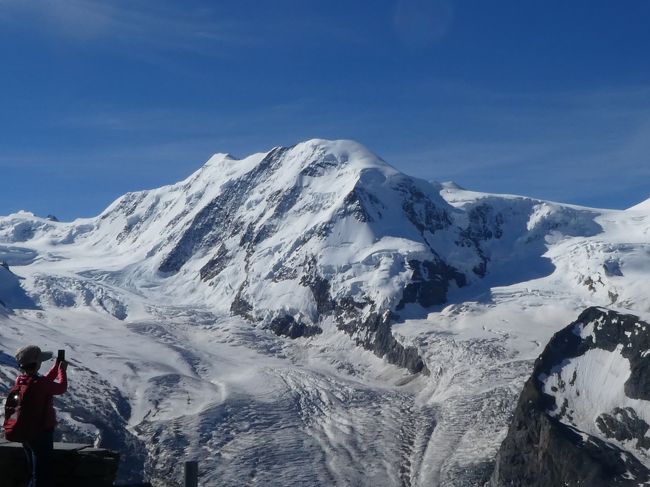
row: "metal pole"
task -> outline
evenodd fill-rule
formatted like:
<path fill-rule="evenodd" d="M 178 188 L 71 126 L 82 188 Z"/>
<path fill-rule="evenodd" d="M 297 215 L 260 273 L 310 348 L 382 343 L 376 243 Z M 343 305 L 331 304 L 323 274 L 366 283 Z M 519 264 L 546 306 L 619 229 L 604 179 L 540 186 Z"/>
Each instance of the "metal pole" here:
<path fill-rule="evenodd" d="M 185 487 L 198 487 L 198 461 L 185 461 Z"/>

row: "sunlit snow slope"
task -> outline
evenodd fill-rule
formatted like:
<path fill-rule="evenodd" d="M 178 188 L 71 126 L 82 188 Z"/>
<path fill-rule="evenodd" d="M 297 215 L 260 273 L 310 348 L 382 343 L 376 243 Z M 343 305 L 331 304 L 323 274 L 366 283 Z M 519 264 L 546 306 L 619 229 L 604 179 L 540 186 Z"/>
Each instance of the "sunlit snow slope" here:
<path fill-rule="evenodd" d="M 647 316 L 650 309 L 643 286 L 648 276 L 648 237 L 650 213 L 642 206 L 621 212 L 590 209 L 513 196 L 484 194 L 407 177 L 355 142 L 314 140 L 241 159 L 219 153 L 183 182 L 157 189 L 126 194 L 97 217 L 67 223 L 46 220 L 24 212 L 0 218 L 0 293 L 0 373 L 7 385 L 15 373 L 10 361 L 14 349 L 29 341 L 51 349 L 67 346 L 71 360 L 71 392 L 58 402 L 63 436 L 71 440 L 88 440 L 130 452 L 122 470 L 122 478 L 179 478 L 178 458 L 199 458 L 204 485 L 481 485 L 489 476 L 519 392 L 545 342 L 589 305 L 609 306 Z"/>

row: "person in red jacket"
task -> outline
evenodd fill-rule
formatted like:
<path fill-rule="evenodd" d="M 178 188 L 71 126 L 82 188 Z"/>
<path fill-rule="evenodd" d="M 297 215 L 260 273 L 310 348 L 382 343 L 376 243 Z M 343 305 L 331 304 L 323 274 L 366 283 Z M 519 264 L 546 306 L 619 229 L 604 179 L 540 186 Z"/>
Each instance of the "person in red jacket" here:
<path fill-rule="evenodd" d="M 45 487 L 50 485 L 50 464 L 53 448 L 53 432 L 56 425 L 56 417 L 53 405 L 53 396 L 65 393 L 67 389 L 67 362 L 57 360 L 45 376 L 40 376 L 38 372 L 43 361 L 51 359 L 53 355 L 49 352 L 42 352 L 40 348 L 34 345 L 29 345 L 18 350 L 15 356 L 22 373 L 16 378 L 16 385 L 25 384 L 31 377 L 32 383 L 29 388 L 30 394 L 30 406 L 33 405 L 43 412 L 36 429 L 38 433 L 33 440 L 23 444 L 27 459 L 31 477 L 28 487 Z"/>

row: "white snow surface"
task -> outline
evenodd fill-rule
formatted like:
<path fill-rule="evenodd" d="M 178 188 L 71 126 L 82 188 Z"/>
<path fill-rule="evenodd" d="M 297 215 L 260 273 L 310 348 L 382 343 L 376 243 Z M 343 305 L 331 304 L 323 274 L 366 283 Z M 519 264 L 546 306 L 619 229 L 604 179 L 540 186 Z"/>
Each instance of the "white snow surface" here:
<path fill-rule="evenodd" d="M 50 350 L 68 349 L 71 391 L 56 402 L 66 439 L 81 439 L 148 452 L 146 476 L 156 481 L 180 477 L 179 459 L 199 459 L 203 485 L 472 486 L 485 481 L 522 386 L 548 339 L 593 304 L 650 318 L 647 284 L 650 273 L 650 210 L 642 206 L 623 211 L 586 208 L 516 196 L 471 192 L 455 184 L 429 183 L 404 176 L 356 142 L 311 140 L 281 152 L 277 170 L 254 181 L 229 215 L 229 226 L 202 233 L 201 242 L 190 242 L 191 254 L 177 272 L 163 273 L 158 268 L 214 199 L 243 189 L 232 182 L 251 176 L 269 154 L 256 154 L 240 160 L 218 153 L 187 179 L 177 184 L 122 196 L 97 217 L 56 223 L 26 212 L 0 217 L 0 257 L 10 268 L 0 267 L 0 301 L 10 302 L 18 282 L 32 305 L 0 307 L 0 376 L 7 385 L 16 375 L 11 358 L 17 348 L 29 342 Z M 322 335 L 288 340 L 230 313 L 230 305 L 238 292 L 251 304 L 256 320 L 283 312 L 315 324 L 319 319 L 313 295 L 300 281 L 310 255 L 316 255 L 319 272 L 329 280 L 332 297 L 366 298 L 399 314 L 392 330 L 400 342 L 417 348 L 432 374 L 414 376 L 359 347 L 330 320 L 321 321 Z M 469 277 L 467 287 L 452 286 L 446 304 L 425 309 L 414 303 L 395 311 L 411 272 L 407 260 L 432 258 L 432 250 Z M 401 213 L 405 191 L 418 214 L 425 211 L 413 194 L 423 195 L 449 217 L 446 228 L 420 230 Z M 574 367 L 601 367 L 593 373 L 612 387 L 610 396 L 598 400 L 622 403 L 618 378 L 625 375 L 625 360 L 594 355 Z M 223 270 L 213 279 L 201 280 L 198 272 L 217 254 L 216 241 L 228 258 Z M 471 271 L 482 261 L 476 248 L 457 244 L 470 228 L 488 262 L 484 278 Z M 346 198 L 357 189 L 373 221 L 362 221 L 342 209 L 355 207 Z M 248 226 L 262 236 L 256 246 L 247 246 L 240 238 Z M 116 440 L 100 430 L 108 424 L 122 435 Z"/>
<path fill-rule="evenodd" d="M 603 434 L 596 421 L 603 413 L 611 414 L 617 408 L 624 409 L 631 408 L 640 419 L 650 424 L 650 401 L 629 398 L 625 393 L 624 386 L 631 373 L 629 361 L 621 355 L 622 344 L 612 352 L 600 349 L 592 349 L 581 356 L 570 360 L 557 371 L 543 381 L 543 391 L 555 397 L 558 407 L 550 414 L 556 416 L 560 411 L 560 406 L 566 404 L 568 415 L 560 420 L 584 432 L 610 442 L 615 440 Z M 650 452 L 642 448 L 635 448 L 634 442 L 624 442 L 618 446 L 631 451 L 639 460 L 650 466 Z"/>

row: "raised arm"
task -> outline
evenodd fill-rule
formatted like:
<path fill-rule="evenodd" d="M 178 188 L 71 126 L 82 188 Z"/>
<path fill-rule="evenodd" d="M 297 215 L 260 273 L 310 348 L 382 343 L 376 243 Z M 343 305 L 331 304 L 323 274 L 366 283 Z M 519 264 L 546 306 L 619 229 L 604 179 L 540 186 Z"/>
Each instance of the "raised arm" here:
<path fill-rule="evenodd" d="M 50 391 L 52 395 L 59 395 L 64 394 L 67 390 L 67 374 L 66 370 L 68 365 L 66 361 L 60 362 L 57 361 L 52 368 L 48 372 L 45 377 L 50 380 Z"/>
<path fill-rule="evenodd" d="M 52 381 L 53 381 L 57 378 L 59 366 L 59 362 L 57 360 L 52 366 L 49 370 L 45 375 L 44 377 Z"/>

